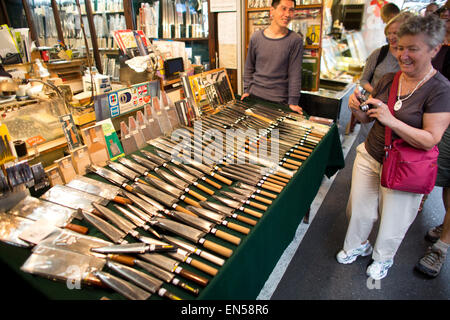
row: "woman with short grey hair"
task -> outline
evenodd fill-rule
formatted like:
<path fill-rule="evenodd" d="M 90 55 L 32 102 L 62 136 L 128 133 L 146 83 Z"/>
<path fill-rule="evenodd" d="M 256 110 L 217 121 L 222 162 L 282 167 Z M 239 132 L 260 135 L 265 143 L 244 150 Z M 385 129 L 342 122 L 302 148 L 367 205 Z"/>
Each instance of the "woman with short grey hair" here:
<path fill-rule="evenodd" d="M 446 28 L 443 22 L 439 19 L 432 15 L 431 18 L 425 19 L 425 17 L 417 16 L 412 16 L 403 23 L 400 27 L 397 34 L 399 38 L 406 35 L 413 36 L 423 35 L 426 44 L 428 45 L 429 49 L 433 49 L 442 44 L 446 34 Z"/>
<path fill-rule="evenodd" d="M 386 188 L 381 185 L 381 174 L 384 154 L 385 134 L 385 125 L 392 129 L 393 140 L 402 139 L 416 149 L 429 150 L 439 142 L 450 123 L 450 82 L 439 72 L 433 68 L 431 61 L 439 50 L 444 34 L 444 24 L 437 16 L 431 15 L 425 17 L 415 16 L 408 19 L 399 27 L 396 57 L 399 63 L 400 71 L 396 73 L 388 73 L 378 82 L 367 102 L 375 107 L 365 112 L 360 109 L 360 103 L 354 103 L 355 99 L 351 99 L 350 108 L 357 118 L 364 123 L 375 121 L 364 143 L 358 146 L 352 174 L 352 184 L 347 209 L 349 223 L 343 247 L 336 257 L 339 263 L 348 264 L 354 262 L 358 256 L 372 256 L 373 261 L 366 270 L 366 275 L 376 280 L 383 279 L 394 262 L 394 257 L 407 231 L 415 219 L 423 195 Z M 380 225 L 373 248 L 368 239 L 374 225 L 379 217 Z M 398 91 L 392 114 L 387 104 L 390 90 Z M 393 88 L 394 77 L 398 77 L 398 88 Z"/>

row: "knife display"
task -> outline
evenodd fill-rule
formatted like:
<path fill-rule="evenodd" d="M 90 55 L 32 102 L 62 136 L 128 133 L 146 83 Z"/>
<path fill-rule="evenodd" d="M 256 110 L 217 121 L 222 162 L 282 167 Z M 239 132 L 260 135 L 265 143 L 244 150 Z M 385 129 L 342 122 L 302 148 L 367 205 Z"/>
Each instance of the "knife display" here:
<path fill-rule="evenodd" d="M 107 259 L 111 261 L 116 261 L 123 264 L 130 266 L 136 266 L 141 268 L 147 272 L 164 281 L 179 287 L 196 296 L 199 294 L 199 289 L 192 287 L 175 276 L 175 270 L 164 269 L 155 265 L 135 258 L 131 256 L 123 255 L 108 255 Z"/>
<path fill-rule="evenodd" d="M 204 239 L 206 233 L 202 231 L 174 221 L 168 219 L 155 217 L 153 221 L 155 221 L 155 225 L 167 231 L 169 231 L 195 243 L 201 244 L 202 246 L 223 256 L 228 257 L 232 256 L 233 250 L 220 245 L 212 241 Z"/>
<path fill-rule="evenodd" d="M 183 160 L 186 160 L 191 165 L 203 172 L 210 175 L 215 178 L 224 183 L 228 185 L 232 185 L 232 181 L 221 176 L 221 175 L 217 174 L 210 168 L 203 164 L 197 162 L 193 160 L 187 158 Z M 171 147 L 175 147 L 173 144 L 169 146 L 165 140 L 164 144 L 159 142 L 155 139 L 147 142 L 148 143 L 159 149 L 160 149 L 165 152 L 171 154 L 173 149 L 171 149 Z"/>
<path fill-rule="evenodd" d="M 257 203 L 253 201 L 248 200 L 248 197 L 243 195 L 231 192 L 225 191 L 221 191 L 221 193 L 229 198 L 240 202 L 244 204 L 247 204 L 261 210 L 266 211 L 268 207 Z"/>
<path fill-rule="evenodd" d="M 168 215 L 176 219 L 187 224 L 204 232 L 213 234 L 217 237 L 227 241 L 236 245 L 240 245 L 241 239 L 226 232 L 216 229 L 214 223 L 207 221 L 201 218 L 190 215 L 180 212 L 171 210 L 173 211 L 169 211 Z"/>
<path fill-rule="evenodd" d="M 140 236 L 139 240 L 146 244 L 150 245 L 149 249 L 154 248 L 153 251 L 157 248 L 161 251 L 169 252 L 169 255 L 178 260 L 190 264 L 196 268 L 205 272 L 211 275 L 217 274 L 217 269 L 209 267 L 208 265 L 194 259 L 188 259 L 188 256 L 198 250 L 197 248 L 193 247 L 193 251 L 187 251 L 179 249 L 175 250 L 169 250 L 169 244 L 149 237 L 144 237 Z M 127 211 L 123 208 L 116 206 L 130 221 L 137 225 L 145 222 L 147 225 L 157 225 L 153 218 L 155 216 L 163 216 L 154 211 L 148 215 L 144 212 L 133 206 L 127 204 L 127 208 L 132 212 Z M 151 232 L 159 239 L 164 239 L 164 236 L 157 233 L 154 229 L 149 227 Z M 138 250 L 141 248 L 132 248 L 128 251 Z M 127 250 L 123 247 L 113 249 L 123 250 Z M 108 248 L 103 248 L 102 251 L 108 250 Z M 217 259 L 212 261 L 213 262 L 217 261 Z M 210 257 L 214 257 L 211 254 Z"/>
<path fill-rule="evenodd" d="M 41 196 L 41 200 L 42 199 L 64 206 L 74 209 L 83 209 L 83 211 L 94 212 L 94 207 L 93 209 L 92 203 L 99 203 L 105 205 L 108 203 L 108 200 L 104 198 L 62 185 L 55 185 Z"/>
<path fill-rule="evenodd" d="M 157 279 L 145 273 L 124 265 L 108 261 L 106 266 L 126 279 L 132 282 L 143 289 L 153 294 L 158 294 L 159 296 L 167 298 L 173 300 L 183 300 L 166 289 L 162 287 L 163 281 Z"/>
<path fill-rule="evenodd" d="M 163 152 L 159 152 L 160 157 L 152 153 L 145 150 L 140 150 L 147 158 L 152 160 L 160 166 L 166 168 L 176 175 L 182 180 L 178 179 L 180 184 L 181 184 L 183 179 L 187 184 L 191 184 L 203 191 L 211 195 L 214 194 L 214 191 L 197 182 L 198 179 L 201 179 L 210 184 L 220 189 L 221 185 L 212 182 L 208 179 L 200 172 L 194 169 L 194 175 L 190 172 L 185 172 L 188 170 L 183 170 L 177 167 L 169 165 L 169 161 L 177 165 L 181 164 L 172 159 L 171 156 Z M 169 175 L 165 177 L 163 176 L 166 180 L 170 179 L 174 180 L 174 177 Z M 155 168 L 155 172 L 158 168 Z M 203 201 L 205 200 L 200 199 L 199 200 Z"/>
<path fill-rule="evenodd" d="M 105 288 L 97 278 L 93 276 L 92 272 L 96 270 L 101 270 L 107 262 L 103 259 L 83 254 L 77 252 L 44 246 L 40 246 L 36 248 L 20 268 L 21 271 L 46 278 L 68 283 L 74 281 L 79 281 L 80 285 L 90 285 Z M 72 272 L 77 269 L 76 275 Z"/>
<path fill-rule="evenodd" d="M 45 201 L 31 196 L 27 196 L 6 213 L 13 215 L 29 219 L 34 221 L 38 221 L 44 219 L 53 225 L 60 228 L 64 228 L 84 234 L 88 232 L 87 228 L 76 224 L 72 224 L 71 221 L 78 216 L 76 210 L 51 202 Z"/>
<path fill-rule="evenodd" d="M 244 234 L 248 234 L 250 231 L 250 229 L 246 227 L 236 224 L 227 220 L 225 220 L 226 216 L 227 215 L 220 214 L 204 208 L 202 207 L 200 208 L 188 206 L 187 209 L 193 212 L 199 216 L 200 217 L 202 217 L 219 225 L 223 225 L 231 229 L 239 232 Z M 238 215 L 234 214 L 233 213 L 230 217 L 237 219 L 238 219 Z"/>
<path fill-rule="evenodd" d="M 97 216 L 94 215 L 83 211 L 82 214 L 84 218 L 112 241 L 119 244 L 123 243 L 124 244 L 128 243 L 127 241 L 123 239 L 127 234 Z"/>
<path fill-rule="evenodd" d="M 145 184 L 136 183 L 132 186 L 138 193 L 137 195 L 143 199 L 143 196 L 147 196 L 153 199 L 154 201 L 163 203 L 167 207 L 193 215 L 193 213 L 187 210 L 181 206 L 177 204 L 178 199 L 166 193 L 162 192 L 157 189 Z M 186 203 L 195 205 L 196 206 L 201 206 L 197 202 L 193 201 L 186 200 L 186 198 L 182 198 Z M 164 208 L 159 208 L 157 208 L 164 211 Z"/>
<path fill-rule="evenodd" d="M 129 202 L 129 200 L 120 196 L 121 190 L 119 187 L 106 183 L 93 179 L 83 176 L 77 176 L 76 178 L 69 182 L 66 186 L 99 196 L 115 202 L 124 204 Z"/>
<path fill-rule="evenodd" d="M 125 297 L 130 300 L 147 300 L 152 294 L 134 285 L 127 281 L 103 271 L 94 271 L 93 274 L 97 277 L 107 286 Z"/>
<path fill-rule="evenodd" d="M 269 205 L 272 204 L 272 200 L 256 195 L 251 190 L 238 188 L 236 187 L 230 187 L 230 190 L 234 191 L 236 193 L 246 196 L 247 198 L 251 198 Z"/>

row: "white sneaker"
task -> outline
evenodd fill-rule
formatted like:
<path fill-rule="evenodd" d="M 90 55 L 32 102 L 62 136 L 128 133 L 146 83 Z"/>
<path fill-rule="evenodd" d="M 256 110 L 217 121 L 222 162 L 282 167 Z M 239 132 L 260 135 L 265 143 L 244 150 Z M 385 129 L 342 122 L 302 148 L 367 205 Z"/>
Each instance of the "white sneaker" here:
<path fill-rule="evenodd" d="M 367 256 L 371 254 L 373 250 L 372 246 L 371 246 L 369 241 L 366 241 L 366 243 L 355 249 L 351 250 L 347 252 L 343 250 L 340 251 L 336 256 L 337 261 L 342 264 L 349 264 L 353 262 L 357 259 L 358 256 Z"/>
<path fill-rule="evenodd" d="M 393 260 L 391 258 L 390 260 L 382 261 L 375 261 L 370 265 L 368 267 L 366 271 L 367 276 L 368 276 L 375 280 L 380 280 L 387 276 L 388 270 L 393 264 Z"/>

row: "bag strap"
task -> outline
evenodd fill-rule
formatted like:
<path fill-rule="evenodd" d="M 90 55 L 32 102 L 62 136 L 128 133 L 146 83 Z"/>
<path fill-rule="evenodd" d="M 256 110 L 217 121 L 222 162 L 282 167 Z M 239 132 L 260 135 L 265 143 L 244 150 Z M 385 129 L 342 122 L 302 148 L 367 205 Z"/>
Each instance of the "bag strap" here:
<path fill-rule="evenodd" d="M 399 79 L 402 71 L 398 71 L 395 76 L 392 84 L 391 87 L 388 100 L 388 106 L 390 111 L 394 116 L 394 106 L 396 102 L 398 89 Z M 390 127 L 386 126 L 385 127 L 385 150 L 390 149 L 392 144 L 392 131 Z"/>
<path fill-rule="evenodd" d="M 387 45 L 382 46 L 378 56 L 377 59 L 375 66 L 371 75 L 368 80 L 369 84 L 372 82 L 374 75 L 376 67 L 382 62 L 387 55 L 389 51 L 389 44 L 385 44 Z"/>

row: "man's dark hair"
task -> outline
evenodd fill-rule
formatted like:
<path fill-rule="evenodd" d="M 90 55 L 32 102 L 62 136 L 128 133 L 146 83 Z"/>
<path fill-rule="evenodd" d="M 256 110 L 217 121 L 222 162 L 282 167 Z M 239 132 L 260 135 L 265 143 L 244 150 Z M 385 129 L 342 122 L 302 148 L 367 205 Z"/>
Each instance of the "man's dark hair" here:
<path fill-rule="evenodd" d="M 396 15 L 400 13 L 400 10 L 398 6 L 393 3 L 386 3 L 381 9 L 382 14 L 386 16 L 391 16 Z"/>
<path fill-rule="evenodd" d="M 279 4 L 281 0 L 273 0 L 272 2 L 272 6 L 273 8 L 277 8 L 277 7 Z M 295 4 L 295 0 L 290 0 L 294 2 L 294 6 Z"/>

